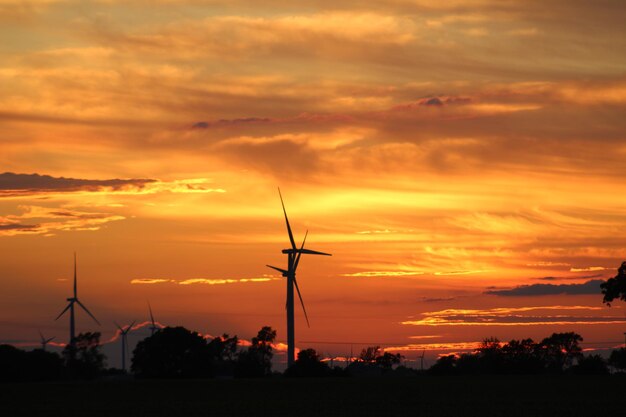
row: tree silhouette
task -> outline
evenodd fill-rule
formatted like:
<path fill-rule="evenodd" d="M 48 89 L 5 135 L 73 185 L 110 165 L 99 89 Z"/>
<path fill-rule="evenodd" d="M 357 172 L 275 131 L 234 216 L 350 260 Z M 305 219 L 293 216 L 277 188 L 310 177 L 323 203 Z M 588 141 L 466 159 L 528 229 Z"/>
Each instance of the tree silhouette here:
<path fill-rule="evenodd" d="M 211 376 L 210 356 L 206 341 L 202 336 L 183 327 L 166 327 L 139 342 L 133 352 L 131 370 L 139 378 L 178 378 Z"/>
<path fill-rule="evenodd" d="M 63 370 L 63 361 L 60 355 L 55 352 L 45 351 L 41 349 L 36 349 L 25 353 L 25 357 L 24 370 L 26 377 L 29 381 L 43 381 L 56 380 L 61 378 Z"/>
<path fill-rule="evenodd" d="M 538 347 L 538 351 L 545 362 L 547 370 L 555 372 L 560 372 L 572 366 L 573 362 L 582 358 L 582 350 L 578 343 L 584 340 L 578 333 L 571 332 L 565 333 L 554 333 L 549 337 L 542 340 Z"/>
<path fill-rule="evenodd" d="M 622 301 L 626 301 L 626 261 L 621 263 L 621 265 L 618 269 L 617 275 L 613 278 L 608 279 L 608 280 L 600 285 L 601 290 L 604 295 L 603 302 L 610 306 L 610 303 L 615 299 L 621 299 Z"/>
<path fill-rule="evenodd" d="M 285 376 L 296 377 L 320 377 L 329 375 L 331 371 L 328 365 L 320 360 L 320 357 L 314 349 L 310 348 L 299 351 L 297 359 L 292 366 L 285 371 Z"/>
<path fill-rule="evenodd" d="M 244 377 L 260 377 L 270 375 L 272 366 L 271 361 L 273 355 L 272 344 L 276 337 L 276 331 L 268 326 L 264 326 L 252 340 L 250 345 L 247 350 L 239 352 L 236 368 L 236 375 Z"/>
<path fill-rule="evenodd" d="M 623 372 L 626 371 L 626 348 L 620 348 L 620 349 L 612 351 L 609 360 L 609 365 Z"/>
<path fill-rule="evenodd" d="M 89 332 L 85 333 L 81 333 L 69 344 L 64 349 L 62 353 L 65 368 L 71 378 L 92 379 L 96 377 L 104 370 L 105 364 L 105 355 L 101 352 L 100 339 L 100 332 Z"/>
<path fill-rule="evenodd" d="M 25 352 L 11 345 L 2 344 L 4 345 L 0 345 L 0 382 L 9 382 L 24 380 L 23 366 L 25 361 Z"/>
<path fill-rule="evenodd" d="M 607 361 L 599 355 L 589 355 L 580 357 L 577 364 L 571 368 L 571 371 L 576 374 L 587 375 L 604 375 L 609 374 L 609 370 L 607 365 Z"/>
<path fill-rule="evenodd" d="M 233 375 L 235 362 L 237 358 L 238 348 L 238 340 L 237 336 L 231 337 L 226 333 L 211 340 L 207 345 L 207 350 L 211 363 L 211 376 L 228 376 Z"/>

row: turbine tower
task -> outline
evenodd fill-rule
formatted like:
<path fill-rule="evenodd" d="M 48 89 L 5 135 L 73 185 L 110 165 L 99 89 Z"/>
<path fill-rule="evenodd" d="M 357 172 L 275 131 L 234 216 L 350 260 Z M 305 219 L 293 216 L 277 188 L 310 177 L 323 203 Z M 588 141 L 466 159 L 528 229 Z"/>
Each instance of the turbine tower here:
<path fill-rule="evenodd" d="M 160 327 L 157 326 L 152 312 L 150 303 L 148 301 L 149 312 L 150 316 L 150 320 L 151 324 L 149 328 L 151 332 L 151 336 L 153 336 L 156 331 L 160 330 Z"/>
<path fill-rule="evenodd" d="M 79 300 L 77 294 L 77 284 L 76 253 L 74 253 L 74 272 L 73 293 L 73 297 L 67 299 L 68 303 L 64 310 L 54 319 L 57 320 L 67 311 L 70 310 L 70 336 L 69 345 L 73 345 L 75 340 L 75 311 L 74 306 L 76 302 L 98 325 L 100 325 L 99 321 L 95 317 Z"/>
<path fill-rule="evenodd" d="M 300 248 L 297 247 L 294 238 L 287 215 L 285 207 L 280 189 L 278 189 L 289 238 L 291 244 L 291 248 L 282 250 L 282 254 L 287 254 L 288 260 L 287 270 L 269 265 L 267 266 L 281 273 L 287 280 L 287 300 L 286 304 L 287 316 L 287 328 L 288 350 L 287 355 L 288 363 L 288 367 L 292 366 L 295 360 L 295 335 L 294 312 L 294 286 L 295 286 L 308 326 L 309 321 L 301 294 L 296 279 L 296 271 L 302 254 L 332 256 L 331 254 L 305 249 L 304 246 L 308 232 L 305 235 L 304 239 Z"/>
<path fill-rule="evenodd" d="M 47 338 L 47 340 L 44 336 L 40 330 L 39 332 L 40 337 L 41 349 L 44 351 L 46 351 L 46 345 L 56 337 Z"/>
<path fill-rule="evenodd" d="M 120 325 L 115 322 L 114 322 L 118 329 L 119 329 L 122 342 L 122 369 L 125 373 L 126 369 L 126 353 L 127 339 L 127 335 L 132 328 L 132 327 L 135 323 L 135 321 L 134 321 L 124 329 Z"/>
<path fill-rule="evenodd" d="M 424 363 L 425 349 L 423 349 L 423 351 L 420 357 L 420 368 L 422 372 L 424 369 Z"/>

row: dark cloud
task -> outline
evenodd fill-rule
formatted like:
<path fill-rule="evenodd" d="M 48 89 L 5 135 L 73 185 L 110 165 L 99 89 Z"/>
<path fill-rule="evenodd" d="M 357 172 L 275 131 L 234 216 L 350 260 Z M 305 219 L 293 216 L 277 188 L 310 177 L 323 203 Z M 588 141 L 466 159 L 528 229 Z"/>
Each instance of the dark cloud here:
<path fill-rule="evenodd" d="M 573 295 L 596 294 L 600 294 L 600 284 L 604 282 L 603 280 L 591 280 L 581 284 L 536 284 L 519 286 L 511 289 L 495 290 L 486 291 L 485 294 L 501 296 L 510 296 L 514 297 L 519 296 L 532 296 L 555 295 Z"/>
<path fill-rule="evenodd" d="M 216 121 L 212 122 L 203 121 L 197 122 L 192 125 L 192 129 L 207 129 L 211 127 L 231 126 L 252 124 L 267 123 L 274 121 L 269 118 L 249 117 L 244 118 L 226 119 L 220 119 Z"/>
<path fill-rule="evenodd" d="M 39 225 L 28 225 L 16 223 L 0 223 L 0 231 L 23 231 L 21 232 L 36 231 L 39 227 Z"/>
<path fill-rule="evenodd" d="M 150 183 L 156 182 L 156 180 L 150 179 L 119 179 L 97 180 L 80 179 L 59 177 L 53 177 L 48 175 L 30 174 L 19 174 L 8 172 L 0 174 L 0 197 L 7 197 L 21 195 L 26 195 L 50 192 L 96 191 L 106 187 L 111 189 L 118 190 L 129 186 L 141 188 Z"/>
<path fill-rule="evenodd" d="M 443 102 L 437 97 L 432 97 L 434 98 L 427 99 L 426 101 L 422 102 L 423 105 L 428 106 L 443 106 Z"/>
<path fill-rule="evenodd" d="M 456 297 L 440 297 L 442 298 L 434 297 L 422 297 L 421 296 L 420 301 L 428 303 L 441 302 L 452 301 L 456 299 Z"/>
<path fill-rule="evenodd" d="M 601 274 L 595 274 L 593 275 L 587 275 L 575 277 L 567 277 L 551 276 L 536 278 L 537 280 L 548 281 L 558 281 L 575 280 L 590 279 L 602 277 L 604 276 Z"/>

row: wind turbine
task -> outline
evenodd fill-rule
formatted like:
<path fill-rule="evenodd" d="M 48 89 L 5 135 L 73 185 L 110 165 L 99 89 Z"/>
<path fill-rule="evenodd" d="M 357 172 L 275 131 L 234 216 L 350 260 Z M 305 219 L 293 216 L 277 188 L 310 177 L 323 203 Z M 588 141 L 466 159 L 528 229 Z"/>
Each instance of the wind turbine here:
<path fill-rule="evenodd" d="M 46 338 L 48 339 L 46 339 L 43 334 L 39 331 L 40 338 L 41 348 L 43 351 L 46 351 L 46 345 L 56 337 Z"/>
<path fill-rule="evenodd" d="M 151 336 L 153 336 L 156 331 L 160 330 L 160 327 L 156 326 L 156 323 L 152 312 L 150 303 L 148 301 L 149 312 L 150 316 L 150 320 L 151 324 L 149 328 L 151 332 Z"/>
<path fill-rule="evenodd" d="M 116 322 L 114 322 L 118 329 L 119 329 L 122 342 L 122 370 L 126 372 L 126 351 L 127 339 L 127 335 L 132 328 L 132 327 L 135 323 L 135 321 L 134 321 L 124 329 Z"/>
<path fill-rule="evenodd" d="M 422 372 L 424 369 L 424 363 L 425 349 L 423 349 L 423 351 L 420 357 L 418 358 L 420 358 L 420 362 L 421 370 Z"/>
<path fill-rule="evenodd" d="M 285 207 L 280 189 L 278 189 L 287 227 L 291 248 L 282 250 L 282 254 L 287 254 L 288 258 L 288 266 L 286 270 L 269 265 L 267 266 L 281 273 L 283 277 L 287 278 L 287 300 L 286 304 L 287 316 L 287 328 L 288 350 L 287 355 L 288 367 L 292 366 L 295 360 L 295 341 L 294 308 L 294 284 L 298 294 L 308 326 L 310 327 L 308 318 L 302 297 L 296 279 L 296 271 L 302 254 L 332 256 L 331 254 L 305 249 L 304 246 L 308 232 L 306 232 L 304 239 L 300 248 L 297 247 L 294 238 L 287 215 Z"/>
<path fill-rule="evenodd" d="M 77 284 L 76 253 L 74 253 L 74 274 L 73 293 L 73 297 L 67 298 L 68 304 L 65 308 L 54 320 L 58 320 L 68 309 L 70 312 L 70 338 L 69 345 L 73 345 L 75 341 L 75 317 L 74 304 L 76 303 L 99 325 L 101 324 L 90 311 L 82 304 L 78 298 L 77 293 Z"/>

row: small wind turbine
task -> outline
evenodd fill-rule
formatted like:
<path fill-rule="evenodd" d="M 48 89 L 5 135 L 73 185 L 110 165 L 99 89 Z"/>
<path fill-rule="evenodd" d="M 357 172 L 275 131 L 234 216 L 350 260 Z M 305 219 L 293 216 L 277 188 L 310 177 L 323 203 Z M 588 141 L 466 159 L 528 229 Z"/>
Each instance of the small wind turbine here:
<path fill-rule="evenodd" d="M 46 339 L 40 330 L 39 332 L 40 337 L 41 349 L 44 351 L 46 351 L 46 345 L 56 337 L 47 338 Z"/>
<path fill-rule="evenodd" d="M 420 357 L 420 366 L 422 372 L 424 369 L 424 363 L 425 349 L 423 349 L 423 351 Z"/>
<path fill-rule="evenodd" d="M 68 304 L 65 308 L 54 320 L 58 320 L 69 308 L 70 312 L 70 338 L 69 345 L 73 345 L 75 340 L 75 317 L 74 304 L 76 303 L 99 325 L 100 325 L 99 321 L 95 317 L 79 300 L 77 294 L 77 284 L 76 253 L 74 253 L 74 274 L 73 293 L 73 297 L 67 298 Z"/>
<path fill-rule="evenodd" d="M 135 323 L 135 321 L 134 321 L 124 329 L 116 322 L 114 322 L 118 329 L 119 329 L 122 343 L 122 370 L 126 372 L 126 353 L 127 339 L 127 335 L 132 328 L 132 327 Z"/>
<path fill-rule="evenodd" d="M 150 303 L 148 301 L 149 312 L 150 316 L 150 320 L 151 324 L 149 328 L 151 332 L 151 336 L 153 336 L 156 331 L 160 330 L 160 327 L 157 326 L 152 312 Z"/>
<path fill-rule="evenodd" d="M 291 248 L 282 250 L 282 253 L 288 255 L 288 265 L 287 270 L 269 265 L 267 266 L 281 273 L 283 277 L 287 278 L 287 300 L 286 304 L 287 316 L 287 328 L 288 350 L 287 355 L 288 367 L 292 366 L 295 360 L 295 341 L 294 308 L 294 284 L 304 312 L 308 327 L 310 327 L 308 318 L 302 297 L 296 279 L 296 271 L 302 254 L 331 256 L 331 254 L 305 249 L 304 246 L 308 232 L 305 235 L 304 239 L 300 248 L 297 247 L 294 238 L 287 215 L 280 189 L 278 189 L 287 227 Z"/>

